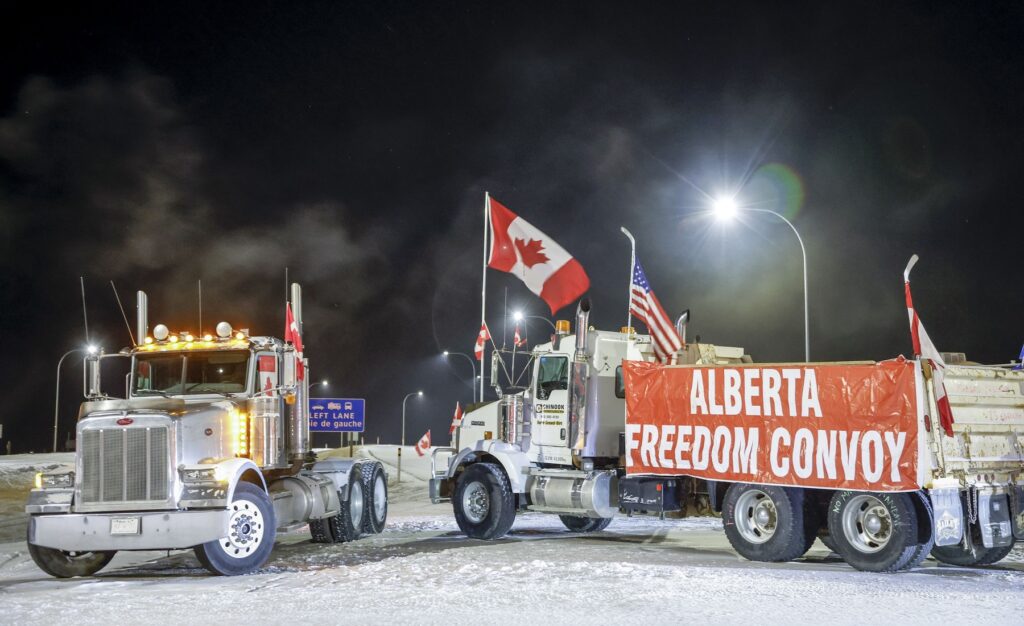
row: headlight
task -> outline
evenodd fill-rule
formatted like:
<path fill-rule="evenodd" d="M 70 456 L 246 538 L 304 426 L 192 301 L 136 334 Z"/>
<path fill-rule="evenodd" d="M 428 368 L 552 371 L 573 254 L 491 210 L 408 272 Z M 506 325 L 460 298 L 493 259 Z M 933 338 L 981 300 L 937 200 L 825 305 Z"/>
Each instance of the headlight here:
<path fill-rule="evenodd" d="M 72 488 L 74 484 L 74 473 L 71 472 L 53 474 L 37 473 L 35 479 L 35 489 L 41 489 L 66 488 Z"/>

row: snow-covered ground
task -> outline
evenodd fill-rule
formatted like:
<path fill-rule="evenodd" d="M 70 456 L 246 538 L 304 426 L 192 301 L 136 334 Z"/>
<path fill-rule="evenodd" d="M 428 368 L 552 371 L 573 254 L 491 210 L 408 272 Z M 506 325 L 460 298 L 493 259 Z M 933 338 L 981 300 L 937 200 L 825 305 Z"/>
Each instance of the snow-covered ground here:
<path fill-rule="evenodd" d="M 27 624 L 62 622 L 140 622 L 204 624 L 236 622 L 411 623 L 625 623 L 713 620 L 717 623 L 790 622 L 881 623 L 948 623 L 1019 624 L 1024 607 L 1024 556 L 1020 547 L 998 566 L 982 570 L 940 566 L 930 560 L 916 572 L 893 575 L 859 573 L 835 559 L 818 543 L 803 560 L 785 565 L 744 562 L 730 548 L 717 519 L 662 521 L 649 518 L 618 518 L 607 531 L 587 536 L 568 533 L 555 516 L 521 515 L 506 540 L 486 542 L 465 539 L 452 519 L 450 505 L 429 505 L 424 480 L 430 470 L 410 447 L 403 452 L 402 485 L 393 485 L 390 515 L 384 534 L 341 545 L 313 545 L 305 531 L 281 536 L 268 565 L 257 574 L 232 578 L 210 577 L 189 551 L 121 553 L 95 578 L 62 581 L 49 578 L 34 566 L 21 540 L 0 544 L 0 623 Z M 70 463 L 70 455 L 0 457 L 0 483 L 11 486 L 3 491 L 1 523 L 25 524 L 14 512 L 22 505 L 35 468 Z M 383 460 L 394 479 L 395 447 L 377 446 L 359 453 Z"/>

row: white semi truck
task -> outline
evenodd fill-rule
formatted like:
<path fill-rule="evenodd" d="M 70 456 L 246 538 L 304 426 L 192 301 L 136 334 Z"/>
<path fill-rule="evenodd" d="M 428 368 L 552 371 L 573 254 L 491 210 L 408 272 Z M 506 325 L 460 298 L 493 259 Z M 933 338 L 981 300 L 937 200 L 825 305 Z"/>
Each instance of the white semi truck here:
<path fill-rule="evenodd" d="M 930 552 L 937 560 L 960 565 L 985 565 L 1001 560 L 1024 534 L 1024 373 L 1007 367 L 948 363 L 944 382 L 955 420 L 948 432 L 940 426 L 929 364 L 913 360 L 835 364 L 754 364 L 742 349 L 690 342 L 678 355 L 678 366 L 656 365 L 650 338 L 626 328 L 617 333 L 588 328 L 589 303 L 583 301 L 577 313 L 575 336 L 562 321 L 552 341 L 534 347 L 529 388 L 471 410 L 464 417 L 454 447 L 434 450 L 429 494 L 434 503 L 451 501 L 458 525 L 470 538 L 495 539 L 508 533 L 518 512 L 556 513 L 571 532 L 604 530 L 618 513 L 679 517 L 697 514 L 722 514 L 726 536 L 739 554 L 756 562 L 798 559 L 819 537 L 857 570 L 897 571 L 916 567 Z M 864 410 L 843 413 L 850 406 Z"/>
<path fill-rule="evenodd" d="M 382 531 L 387 517 L 387 478 L 381 464 L 370 460 L 317 460 L 311 449 L 308 419 L 308 362 L 292 343 L 233 329 L 227 322 L 218 323 L 215 334 L 173 332 L 160 323 L 149 334 L 147 294 L 138 291 L 137 334 L 140 344 L 115 355 L 93 355 L 86 359 L 85 402 L 81 405 L 77 425 L 77 448 L 74 471 L 39 474 L 25 509 L 30 515 L 27 540 L 30 553 L 39 568 L 56 577 L 88 576 L 103 568 L 119 550 L 193 549 L 200 562 L 214 574 L 228 575 L 245 574 L 262 566 L 269 558 L 278 530 L 308 523 L 314 542 L 342 542 Z M 131 359 L 125 398 L 110 398 L 101 391 L 100 360 L 111 356 Z M 301 288 L 293 283 L 291 293 L 296 327 L 302 324 Z"/>

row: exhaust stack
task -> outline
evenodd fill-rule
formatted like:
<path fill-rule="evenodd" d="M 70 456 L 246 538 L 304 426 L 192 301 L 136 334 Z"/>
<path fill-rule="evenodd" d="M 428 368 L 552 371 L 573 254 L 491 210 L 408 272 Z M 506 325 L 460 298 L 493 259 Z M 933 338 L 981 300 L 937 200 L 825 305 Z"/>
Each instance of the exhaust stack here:
<path fill-rule="evenodd" d="M 137 327 L 136 336 L 138 345 L 143 345 L 148 334 L 148 297 L 146 293 L 141 290 L 137 292 Z"/>
<path fill-rule="evenodd" d="M 686 329 L 690 319 L 690 309 L 685 309 L 676 321 L 676 330 L 684 346 L 686 345 Z"/>
<path fill-rule="evenodd" d="M 576 348 L 572 366 L 572 370 L 568 442 L 571 449 L 578 453 L 584 449 L 586 439 L 585 418 L 589 369 L 587 352 L 589 313 L 591 306 L 589 299 L 582 299 L 578 306 L 576 318 Z"/>
<path fill-rule="evenodd" d="M 308 371 L 303 365 L 302 370 L 306 372 L 301 380 L 296 375 L 300 368 L 296 366 L 299 360 L 305 360 L 303 355 L 293 350 L 289 353 L 292 358 L 286 360 L 285 374 L 286 384 L 294 382 L 294 402 L 286 407 L 288 422 L 288 435 L 287 439 L 288 457 L 293 463 L 299 460 L 305 460 L 310 452 L 310 440 L 308 415 L 309 379 Z M 301 286 L 297 283 L 291 283 L 291 305 L 293 317 L 301 337 L 303 324 L 302 319 L 302 301 Z"/>

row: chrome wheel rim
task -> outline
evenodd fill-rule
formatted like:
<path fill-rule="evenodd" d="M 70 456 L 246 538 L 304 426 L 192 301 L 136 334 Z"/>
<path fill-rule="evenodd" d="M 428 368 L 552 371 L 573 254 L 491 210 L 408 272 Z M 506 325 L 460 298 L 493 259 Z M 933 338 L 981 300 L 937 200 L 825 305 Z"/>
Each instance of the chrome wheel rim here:
<path fill-rule="evenodd" d="M 386 485 L 382 474 L 378 473 L 375 478 L 373 492 L 373 505 L 375 518 L 378 522 L 383 519 L 386 513 L 387 503 L 387 498 Z"/>
<path fill-rule="evenodd" d="M 859 494 L 851 498 L 846 504 L 842 513 L 842 528 L 846 539 L 857 551 L 864 553 L 875 553 L 885 548 L 892 537 L 893 525 L 889 509 L 883 502 L 871 495 Z"/>
<path fill-rule="evenodd" d="M 773 537 L 778 525 L 778 513 L 774 501 L 764 492 L 757 489 L 750 489 L 739 496 L 736 506 L 736 527 L 742 538 L 750 543 L 757 544 L 765 543 Z"/>
<path fill-rule="evenodd" d="M 462 499 L 462 507 L 466 516 L 472 523 L 477 524 L 481 523 L 486 517 L 489 511 L 490 498 L 486 487 L 480 482 L 474 481 L 468 485 L 464 491 Z"/>
<path fill-rule="evenodd" d="M 362 520 L 364 505 L 364 495 L 362 485 L 357 481 L 350 486 L 348 506 L 349 508 L 349 515 L 352 523 L 358 526 Z"/>
<path fill-rule="evenodd" d="M 243 497 L 236 500 L 231 504 L 228 525 L 228 532 L 227 536 L 219 540 L 218 544 L 224 553 L 230 557 L 238 559 L 245 558 L 253 554 L 263 541 L 265 532 L 264 518 L 256 503 Z"/>

